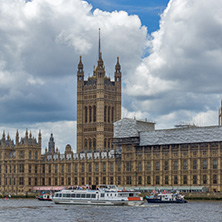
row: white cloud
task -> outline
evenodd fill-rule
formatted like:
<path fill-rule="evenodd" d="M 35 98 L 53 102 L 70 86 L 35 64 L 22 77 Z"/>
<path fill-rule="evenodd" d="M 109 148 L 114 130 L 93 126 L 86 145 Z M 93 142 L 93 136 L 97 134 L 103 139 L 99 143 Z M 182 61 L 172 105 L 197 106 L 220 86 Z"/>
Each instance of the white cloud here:
<path fill-rule="evenodd" d="M 208 124 L 213 124 L 218 121 L 215 113 L 219 104 L 219 98 L 221 94 L 221 84 L 222 78 L 221 74 L 222 66 L 222 46 L 221 42 L 222 36 L 222 16 L 221 12 L 222 6 L 222 2 L 215 0 L 211 1 L 171 0 L 161 17 L 160 24 L 160 29 L 152 34 L 152 39 L 149 44 L 151 47 L 149 56 L 145 58 L 137 68 L 135 74 L 129 77 L 125 92 L 127 95 L 134 96 L 134 102 L 129 104 L 131 111 L 141 110 L 152 115 L 160 125 L 167 127 L 182 121 L 190 122 L 195 121 L 199 125 L 198 121 Z M 200 116 L 207 119 L 206 121 L 200 120 Z M 208 117 L 212 114 L 212 118 Z"/>

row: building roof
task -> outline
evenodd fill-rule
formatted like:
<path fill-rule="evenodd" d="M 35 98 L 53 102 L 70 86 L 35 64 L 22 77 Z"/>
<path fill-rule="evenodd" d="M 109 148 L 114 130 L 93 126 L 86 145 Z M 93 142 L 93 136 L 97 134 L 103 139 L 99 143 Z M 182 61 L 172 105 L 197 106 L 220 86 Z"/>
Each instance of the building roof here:
<path fill-rule="evenodd" d="M 202 127 L 186 128 L 176 129 L 158 130 L 146 132 L 140 132 L 140 146 L 155 145 L 179 144 L 192 143 L 214 142 L 222 141 L 222 126 L 211 126 L 207 127 Z"/>
<path fill-rule="evenodd" d="M 127 118 L 124 118 L 114 123 L 114 138 L 122 138 L 135 137 L 139 137 L 139 132 L 144 131 L 153 131 L 155 128 L 155 123 L 151 122 L 144 121 Z"/>

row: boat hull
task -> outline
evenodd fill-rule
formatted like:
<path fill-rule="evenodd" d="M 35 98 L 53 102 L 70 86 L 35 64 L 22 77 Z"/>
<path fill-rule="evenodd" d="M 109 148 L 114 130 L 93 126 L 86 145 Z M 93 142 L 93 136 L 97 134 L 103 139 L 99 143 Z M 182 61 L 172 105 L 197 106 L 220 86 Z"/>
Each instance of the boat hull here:
<path fill-rule="evenodd" d="M 157 203 L 161 204 L 159 203 L 163 204 L 162 203 L 166 204 L 171 203 L 187 203 L 187 201 L 185 200 L 178 200 L 180 199 L 176 200 L 163 201 L 159 199 L 151 199 L 147 198 L 147 202 L 150 203 Z"/>
<path fill-rule="evenodd" d="M 123 200 L 121 201 L 112 201 L 106 200 L 108 201 L 104 200 L 95 200 L 91 201 L 91 200 L 86 201 L 76 200 L 69 200 L 63 199 L 57 200 L 59 199 L 53 199 L 53 202 L 56 204 L 61 204 L 78 205 L 96 205 L 113 206 L 119 206 L 128 205 L 128 201 Z"/>

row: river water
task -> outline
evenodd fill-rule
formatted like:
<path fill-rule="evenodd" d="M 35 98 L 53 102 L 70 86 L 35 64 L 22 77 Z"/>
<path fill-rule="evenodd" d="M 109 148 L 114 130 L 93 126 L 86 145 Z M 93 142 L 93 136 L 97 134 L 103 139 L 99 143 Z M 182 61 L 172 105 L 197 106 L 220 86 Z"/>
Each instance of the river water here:
<path fill-rule="evenodd" d="M 213 221 L 215 222 L 222 221 L 222 201 L 190 201 L 186 204 L 151 204 L 145 203 L 144 205 L 136 207 L 126 206 L 118 206 L 114 207 L 106 206 L 87 206 L 65 205 L 57 205 L 52 202 L 40 201 L 33 199 L 9 199 L 11 200 L 0 199 L 0 222 L 9 222 L 14 221 L 25 222 L 60 221 L 67 222 L 71 221 L 84 222 L 105 222 L 138 221 L 144 221 L 167 222 L 167 221 L 176 222 L 180 221 L 187 222 L 205 222 Z"/>

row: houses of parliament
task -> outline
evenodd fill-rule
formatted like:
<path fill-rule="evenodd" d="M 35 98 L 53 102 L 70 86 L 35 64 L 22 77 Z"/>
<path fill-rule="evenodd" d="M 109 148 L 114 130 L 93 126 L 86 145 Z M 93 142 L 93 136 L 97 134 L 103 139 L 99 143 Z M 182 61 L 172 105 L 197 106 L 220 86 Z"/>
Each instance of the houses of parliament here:
<path fill-rule="evenodd" d="M 166 189 L 180 189 L 188 192 L 199 191 L 204 187 L 210 191 L 222 191 L 222 126 L 199 127 L 191 126 L 183 126 L 173 129 L 155 130 L 155 124 L 151 122 L 125 118 L 121 119 L 121 88 L 122 76 L 120 62 L 118 57 L 116 62 L 113 82 L 106 74 L 102 54 L 99 49 L 98 62 L 91 76 L 86 80 L 84 76 L 84 68 L 82 58 L 80 57 L 77 74 L 77 153 L 73 152 L 70 145 L 66 145 L 64 153 L 60 153 L 55 147 L 53 133 L 49 139 L 48 147 L 42 154 L 42 136 L 40 131 L 36 138 L 27 130 L 22 138 L 17 130 L 15 141 L 3 132 L 0 142 L 0 194 L 26 194 L 36 190 L 55 189 L 55 187 L 80 185 L 113 184 L 120 186 L 137 188 L 141 190 Z"/>

